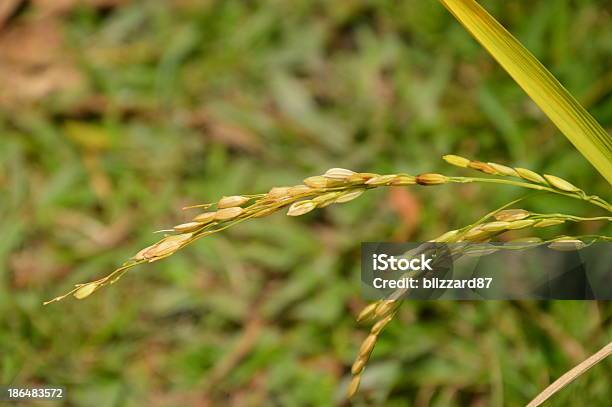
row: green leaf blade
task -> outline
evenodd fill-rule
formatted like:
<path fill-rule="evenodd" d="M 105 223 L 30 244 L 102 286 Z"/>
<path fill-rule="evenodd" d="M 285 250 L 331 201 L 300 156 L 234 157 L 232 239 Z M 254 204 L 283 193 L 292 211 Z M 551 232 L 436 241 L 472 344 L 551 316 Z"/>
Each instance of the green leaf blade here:
<path fill-rule="evenodd" d="M 471 34 L 497 61 L 522 88 L 587 160 L 612 184 L 612 138 L 602 127 L 561 84 L 523 45 L 474 0 L 439 0 Z"/>

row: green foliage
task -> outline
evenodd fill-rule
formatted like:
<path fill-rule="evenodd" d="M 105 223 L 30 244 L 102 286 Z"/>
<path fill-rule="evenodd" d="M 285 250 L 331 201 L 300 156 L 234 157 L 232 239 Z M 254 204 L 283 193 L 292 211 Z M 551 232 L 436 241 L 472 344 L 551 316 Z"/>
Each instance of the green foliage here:
<path fill-rule="evenodd" d="M 104 275 L 141 248 L 156 241 L 150 232 L 184 221 L 181 206 L 247 191 L 260 192 L 338 166 L 366 171 L 415 173 L 448 169 L 437 157 L 452 152 L 555 174 L 606 199 L 610 188 L 440 5 L 426 2 L 211 2 L 205 7 L 192 2 L 136 2 L 103 12 L 82 6 L 59 18 L 74 63 L 84 77 L 72 89 L 30 102 L 3 104 L 0 110 L 0 384 L 65 384 L 75 405 L 194 405 L 204 397 L 212 403 L 324 405 L 342 400 L 353 356 L 363 336 L 353 321 L 363 303 L 357 298 L 359 241 L 404 239 L 425 240 L 476 219 L 523 192 L 515 188 L 462 185 L 397 193 L 374 191 L 353 202 L 294 220 L 277 215 L 202 240 L 182 254 L 140 269 L 112 290 L 104 290 L 84 302 L 73 301 L 42 309 L 40 304 L 63 287 Z M 483 404 L 521 406 L 555 377 L 611 339 L 612 307 L 606 303 L 414 303 L 406 303 L 380 340 L 362 383 L 363 394 L 354 403 L 400 405 L 419 399 L 440 406 Z M 609 53 L 612 25 L 601 1 L 559 2 L 483 2 L 587 107 L 606 129 L 612 124 Z M 609 399 L 609 367 L 602 363 L 556 396 L 550 405 L 604 405 Z M 543 196 L 525 202 L 529 210 L 595 216 L 601 214 L 573 199 Z M 563 234 L 588 234 L 589 225 L 562 225 Z M 16 92 L 16 85 L 1 91 Z"/>

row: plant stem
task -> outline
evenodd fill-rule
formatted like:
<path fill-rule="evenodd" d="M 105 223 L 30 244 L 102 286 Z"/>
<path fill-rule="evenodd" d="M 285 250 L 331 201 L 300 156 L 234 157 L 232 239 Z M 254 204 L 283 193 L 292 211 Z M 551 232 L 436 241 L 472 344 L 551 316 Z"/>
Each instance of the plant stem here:
<path fill-rule="evenodd" d="M 542 185 L 512 180 L 495 178 L 467 177 L 449 177 L 449 181 L 455 183 L 468 183 L 477 182 L 501 184 L 516 186 L 531 189 L 550 192 L 589 202 L 606 210 L 612 213 L 612 205 L 601 198 L 593 195 L 580 195 L 562 191 Z"/>

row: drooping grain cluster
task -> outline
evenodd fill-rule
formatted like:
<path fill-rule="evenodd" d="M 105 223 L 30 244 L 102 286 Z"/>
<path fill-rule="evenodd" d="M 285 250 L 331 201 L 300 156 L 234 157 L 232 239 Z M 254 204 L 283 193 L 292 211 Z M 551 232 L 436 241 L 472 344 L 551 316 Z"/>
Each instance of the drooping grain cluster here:
<path fill-rule="evenodd" d="M 189 208 L 216 209 L 200 213 L 191 220 L 177 225 L 167 232 L 173 232 L 156 243 L 143 249 L 119 268 L 101 279 L 84 284 L 79 284 L 67 294 L 54 298 L 44 304 L 60 300 L 71 294 L 80 299 L 85 298 L 102 287 L 116 281 L 131 268 L 139 264 L 156 261 L 168 257 L 197 239 L 216 233 L 248 219 L 268 216 L 286 207 L 288 216 L 300 216 L 319 208 L 334 204 L 345 203 L 357 198 L 367 190 L 380 187 L 417 185 L 434 186 L 450 183 L 485 182 L 507 184 L 562 194 L 590 202 L 611 211 L 612 206 L 600 198 L 588 195 L 567 181 L 551 175 L 542 176 L 527 169 L 507 167 L 499 164 L 474 161 L 454 155 L 449 155 L 442 157 L 448 162 L 456 166 L 473 168 L 491 175 L 517 177 L 529 182 L 516 182 L 495 178 L 452 177 L 436 173 L 426 173 L 418 175 L 361 173 L 341 168 L 333 168 L 320 175 L 309 177 L 303 180 L 303 184 L 283 187 L 274 187 L 264 194 L 227 196 L 214 203 L 196 205 Z M 502 231 L 525 228 L 530 226 L 541 227 L 565 222 L 566 219 L 548 218 L 513 219 L 501 219 L 485 225 L 478 225 L 459 236 L 464 239 L 480 239 Z"/>
<path fill-rule="evenodd" d="M 612 217 L 606 216 L 587 218 L 561 214 L 542 214 L 530 212 L 523 209 L 504 209 L 493 212 L 477 222 L 460 229 L 447 232 L 429 242 L 442 243 L 458 243 L 462 242 L 479 243 L 489 242 L 493 238 L 507 231 L 529 228 L 540 228 L 559 225 L 568 221 L 574 222 L 593 221 L 612 221 Z M 406 293 L 407 289 L 398 289 L 390 295 L 388 299 L 375 301 L 364 307 L 357 318 L 358 322 L 374 321 L 369 333 L 363 341 L 351 368 L 352 377 L 347 390 L 348 397 L 352 397 L 358 390 L 364 370 L 381 332 L 393 319 L 401 303 L 400 297 Z M 594 235 L 592 236 L 561 236 L 545 241 L 537 237 L 526 237 L 513 240 L 510 242 L 521 243 L 523 247 L 532 247 L 540 245 L 545 245 L 552 249 L 563 251 L 576 250 L 583 248 L 589 243 L 612 240 L 610 237 Z M 492 246 L 488 248 L 477 245 L 473 253 L 466 252 L 471 248 L 458 246 L 457 250 L 464 251 L 464 255 L 482 255 L 492 253 L 500 248 Z"/>
<path fill-rule="evenodd" d="M 579 196 L 584 200 L 590 201 L 597 204 L 604 204 L 599 206 L 605 206 L 604 200 L 596 196 L 589 196 L 581 189 L 566 180 L 556 176 L 548 174 L 539 174 L 529 169 L 517 167 L 513 168 L 504 165 L 491 162 L 484 162 L 471 160 L 457 155 L 446 155 L 442 158 L 449 164 L 459 167 L 473 169 L 486 174 L 502 177 L 507 177 L 516 178 L 527 181 L 535 185 L 539 185 L 546 189 L 551 188 L 564 194 L 569 195 L 575 195 Z M 608 206 L 604 208 L 608 210 L 612 209 Z"/>
<path fill-rule="evenodd" d="M 130 268 L 139 264 L 157 261 L 169 256 L 198 239 L 220 231 L 251 218 L 261 218 L 272 214 L 288 206 L 287 216 L 301 216 L 317 208 L 323 208 L 332 204 L 345 203 L 357 198 L 368 189 L 384 186 L 402 186 L 415 184 L 416 177 L 404 174 L 383 175 L 368 173 L 360 173 L 340 168 L 333 168 L 321 175 L 306 178 L 302 184 L 284 187 L 274 187 L 264 194 L 222 197 L 218 202 L 193 206 L 189 208 L 201 208 L 209 210 L 197 215 L 187 222 L 176 225 L 166 232 L 172 232 L 156 243 L 139 251 L 136 255 L 106 277 L 84 284 L 79 284 L 68 293 L 45 303 L 58 301 L 73 293 L 77 299 L 85 298 L 105 285 L 115 282 Z"/>
<path fill-rule="evenodd" d="M 197 239 L 219 232 L 248 219 L 266 217 L 287 207 L 287 216 L 300 216 L 329 205 L 345 203 L 357 198 L 370 188 L 417 185 L 434 186 L 451 183 L 467 183 L 476 182 L 502 184 L 554 193 L 585 201 L 612 212 L 612 205 L 599 197 L 590 195 L 567 181 L 549 174 L 541 175 L 524 168 L 512 168 L 500 164 L 475 161 L 455 155 L 445 155 L 444 159 L 455 166 L 474 169 L 492 176 L 491 178 L 483 178 L 448 176 L 436 173 L 426 173 L 418 175 L 361 173 L 341 168 L 332 168 L 323 174 L 306 178 L 298 185 L 272 188 L 266 194 L 226 196 L 216 202 L 192 206 L 206 211 L 194 216 L 190 221 L 179 224 L 168 230 L 169 234 L 156 243 L 141 250 L 119 268 L 103 278 L 84 284 L 77 284 L 74 289 L 45 303 L 59 301 L 72 294 L 77 299 L 86 298 L 103 286 L 114 283 L 130 269 L 139 264 L 157 261 L 173 254 Z M 509 204 L 489 214 L 473 224 L 447 232 L 430 242 L 453 243 L 465 242 L 484 243 L 507 231 L 555 226 L 568 222 L 578 222 L 598 220 L 612 222 L 612 217 L 606 216 L 587 218 L 561 214 L 539 214 L 520 209 L 505 209 Z M 381 332 L 393 319 L 397 312 L 406 289 L 401 289 L 393 293 L 388 299 L 377 301 L 366 306 L 357 318 L 359 322 L 369 321 L 374 322 L 361 346 L 351 369 L 352 377 L 348 390 L 349 397 L 357 392 L 364 370 Z M 515 241 L 537 245 L 545 244 L 554 249 L 563 250 L 575 250 L 584 246 L 586 241 L 612 240 L 606 236 L 592 235 L 588 236 L 561 236 L 545 241 L 535 237 L 520 238 Z M 486 254 L 487 250 L 480 250 L 476 255 Z"/>

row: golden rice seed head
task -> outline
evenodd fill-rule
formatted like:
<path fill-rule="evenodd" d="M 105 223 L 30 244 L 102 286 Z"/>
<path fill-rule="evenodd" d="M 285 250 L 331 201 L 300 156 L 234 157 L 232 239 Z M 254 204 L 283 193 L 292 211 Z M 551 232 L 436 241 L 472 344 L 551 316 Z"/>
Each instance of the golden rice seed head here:
<path fill-rule="evenodd" d="M 351 373 L 352 375 L 356 375 L 362 372 L 366 364 L 367 364 L 368 358 L 357 358 L 353 364 L 351 368 Z"/>
<path fill-rule="evenodd" d="M 370 317 L 374 316 L 374 312 L 379 304 L 378 302 L 374 302 L 364 307 L 364 308 L 359 314 L 356 321 L 360 322 L 370 318 Z"/>
<path fill-rule="evenodd" d="M 203 226 L 203 224 L 199 222 L 188 222 L 186 223 L 180 224 L 173 227 L 174 230 L 178 232 L 190 232 L 196 230 L 201 227 Z"/>
<path fill-rule="evenodd" d="M 357 198 L 363 194 L 365 190 L 365 188 L 360 188 L 342 193 L 335 201 L 337 203 L 344 203 L 348 202 Z"/>
<path fill-rule="evenodd" d="M 182 245 L 188 241 L 193 235 L 193 233 L 183 233 L 181 234 L 173 235 L 165 237 L 164 240 L 165 241 L 178 243 L 178 244 Z"/>
<path fill-rule="evenodd" d="M 492 167 L 486 163 L 478 161 L 471 161 L 468 165 L 468 167 L 488 174 L 497 174 L 497 171 Z"/>
<path fill-rule="evenodd" d="M 350 178 L 358 177 L 363 180 L 366 181 L 372 178 L 374 178 L 380 176 L 380 174 L 372 173 L 356 173 Z"/>
<path fill-rule="evenodd" d="M 389 175 L 384 175 L 378 176 L 368 179 L 365 183 L 366 185 L 375 186 L 380 186 L 389 184 L 392 181 L 396 178 L 397 178 L 397 175 L 391 174 Z"/>
<path fill-rule="evenodd" d="M 235 218 L 243 214 L 245 210 L 243 208 L 239 207 L 229 207 L 231 208 L 226 208 L 220 209 L 216 212 L 215 219 L 216 220 L 224 221 L 225 220 L 230 220 Z"/>
<path fill-rule="evenodd" d="M 144 258 L 150 261 L 156 258 L 162 257 L 175 252 L 180 246 L 178 243 L 170 241 L 161 241 L 156 244 L 152 246 L 143 254 Z"/>
<path fill-rule="evenodd" d="M 138 261 L 146 259 L 146 258 L 145 254 L 156 245 L 152 245 L 147 247 L 146 247 L 141 250 L 135 255 L 134 254 L 133 259 Z"/>
<path fill-rule="evenodd" d="M 447 232 L 432 241 L 439 242 L 451 242 L 454 238 L 460 232 L 457 230 L 452 230 Z"/>
<path fill-rule="evenodd" d="M 328 179 L 323 176 L 312 176 L 305 179 L 304 179 L 303 183 L 308 186 L 312 188 L 326 188 L 333 180 Z"/>
<path fill-rule="evenodd" d="M 317 196 L 312 199 L 312 202 L 316 204 L 317 205 L 321 205 L 327 203 L 331 203 L 342 193 L 338 192 L 329 192 L 321 195 Z"/>
<path fill-rule="evenodd" d="M 488 235 L 488 232 L 484 231 L 481 226 L 476 226 L 468 231 L 465 235 L 464 237 L 469 240 L 478 238 L 483 237 Z"/>
<path fill-rule="evenodd" d="M 266 196 L 268 198 L 272 199 L 276 199 L 281 198 L 287 196 L 290 187 L 274 187 L 269 190 L 269 191 Z"/>
<path fill-rule="evenodd" d="M 252 215 L 252 218 L 259 218 L 267 216 L 279 210 L 279 208 L 275 207 L 270 207 L 272 208 L 267 208 L 259 211 Z"/>
<path fill-rule="evenodd" d="M 359 350 L 358 354 L 360 358 L 363 357 L 368 357 L 374 348 L 375 345 L 378 338 L 378 336 L 374 334 L 369 334 L 366 338 L 362 343 Z"/>
<path fill-rule="evenodd" d="M 250 200 L 250 198 L 242 196 L 224 196 L 218 201 L 217 206 L 218 209 L 222 209 L 226 208 L 237 207 L 242 205 Z"/>
<path fill-rule="evenodd" d="M 539 221 L 535 224 L 534 223 L 534 227 L 539 228 L 547 227 L 552 226 L 559 225 L 565 223 L 565 220 L 561 219 L 546 219 Z"/>
<path fill-rule="evenodd" d="M 288 216 L 299 216 L 307 213 L 311 211 L 317 207 L 315 203 L 309 200 L 297 202 L 291 205 L 287 213 Z"/>
<path fill-rule="evenodd" d="M 509 230 L 514 230 L 521 229 L 532 226 L 536 221 L 532 219 L 523 219 L 525 220 L 521 220 L 510 222 L 510 224 L 505 228 Z"/>
<path fill-rule="evenodd" d="M 173 253 L 181 247 L 185 243 L 190 239 L 193 234 L 191 233 L 182 233 L 184 234 L 174 235 L 168 236 L 156 244 L 152 246 L 143 254 L 144 258 L 151 260 L 152 259 L 165 256 Z"/>
<path fill-rule="evenodd" d="M 342 179 L 344 180 L 336 179 L 327 179 L 326 177 L 327 182 L 326 187 L 334 187 L 343 186 L 347 184 L 348 183 L 348 179 Z"/>
<path fill-rule="evenodd" d="M 463 252 L 464 255 L 471 257 L 479 257 L 489 255 L 501 249 L 496 247 L 489 244 L 484 244 L 486 245 L 481 245 L 468 247 L 466 251 Z"/>
<path fill-rule="evenodd" d="M 360 173 L 356 173 L 352 175 L 346 180 L 348 183 L 355 184 L 361 184 L 365 182 L 365 181 L 370 178 L 365 177 Z"/>
<path fill-rule="evenodd" d="M 309 193 L 313 191 L 314 190 L 310 187 L 306 185 L 297 185 L 288 189 L 287 194 L 290 196 L 297 196 Z"/>
<path fill-rule="evenodd" d="M 530 216 L 530 212 L 522 209 L 510 209 L 506 210 L 502 210 L 494 215 L 495 219 L 501 221 L 512 221 L 521 220 L 526 218 Z"/>
<path fill-rule="evenodd" d="M 566 239 L 558 240 L 549 244 L 548 247 L 554 250 L 563 251 L 572 251 L 579 250 L 585 247 L 586 245 L 585 243 L 577 239 L 568 238 Z"/>
<path fill-rule="evenodd" d="M 496 222 L 491 222 L 481 225 L 481 229 L 488 232 L 496 232 L 504 230 L 510 225 L 510 222 L 502 221 L 494 221 Z"/>
<path fill-rule="evenodd" d="M 567 181 L 561 178 L 554 176 L 555 175 L 544 174 L 544 178 L 554 187 L 560 190 L 570 192 L 577 192 L 581 191 L 580 189 Z"/>
<path fill-rule="evenodd" d="M 420 185 L 426 185 L 424 186 L 435 185 L 443 184 L 448 182 L 448 177 L 441 174 L 433 173 L 425 173 L 417 176 L 416 179 L 416 183 Z"/>
<path fill-rule="evenodd" d="M 383 319 L 379 321 L 372 327 L 370 332 L 373 334 L 378 335 L 384 328 L 393 318 L 393 314 L 390 314 Z"/>
<path fill-rule="evenodd" d="M 518 238 L 511 241 L 511 243 L 538 243 L 542 242 L 542 239 L 538 237 L 521 237 L 523 238 Z"/>
<path fill-rule="evenodd" d="M 330 179 L 339 180 L 348 180 L 352 175 L 356 174 L 354 171 L 342 168 L 332 168 L 328 170 L 327 170 L 323 176 L 326 178 Z"/>
<path fill-rule="evenodd" d="M 332 200 L 329 200 L 316 204 L 317 209 L 318 208 L 324 208 L 334 203 L 336 201 Z"/>
<path fill-rule="evenodd" d="M 216 213 L 217 212 L 204 212 L 200 214 L 193 218 L 193 220 L 202 224 L 210 223 L 211 222 L 215 219 Z"/>
<path fill-rule="evenodd" d="M 519 174 L 513 168 L 503 165 L 495 163 L 490 162 L 486 163 L 491 167 L 497 171 L 497 174 L 502 175 L 508 176 L 519 177 Z"/>
<path fill-rule="evenodd" d="M 408 185 L 412 185 L 416 184 L 416 177 L 409 175 L 402 174 L 397 176 L 394 179 L 389 182 L 389 185 L 399 186 Z"/>
<path fill-rule="evenodd" d="M 384 317 L 391 313 L 392 312 L 399 306 L 399 302 L 396 300 L 382 300 L 378 305 L 375 310 L 375 315 L 380 318 Z"/>
<path fill-rule="evenodd" d="M 546 180 L 540 175 L 528 169 L 522 168 L 518 167 L 520 168 L 515 168 L 516 172 L 518 173 L 521 178 L 534 182 L 542 184 L 547 184 Z"/>
<path fill-rule="evenodd" d="M 471 160 L 468 159 L 460 156 L 454 155 L 444 155 L 442 158 L 448 163 L 452 165 L 460 167 L 465 168 L 470 164 Z"/>
<path fill-rule="evenodd" d="M 285 195 L 287 196 L 277 198 L 272 201 L 275 205 L 279 205 L 282 206 L 295 201 L 294 197 L 292 197 L 288 195 Z M 249 210 L 252 210 L 252 208 L 249 208 Z"/>
<path fill-rule="evenodd" d="M 88 283 L 78 288 L 73 294 L 75 298 L 79 299 L 83 299 L 87 297 L 93 293 L 99 286 L 99 284 L 97 283 Z"/>
<path fill-rule="evenodd" d="M 351 380 L 347 389 L 347 394 L 348 398 L 352 398 L 357 392 L 359 388 L 361 377 L 358 375 L 356 375 L 351 378 Z"/>

